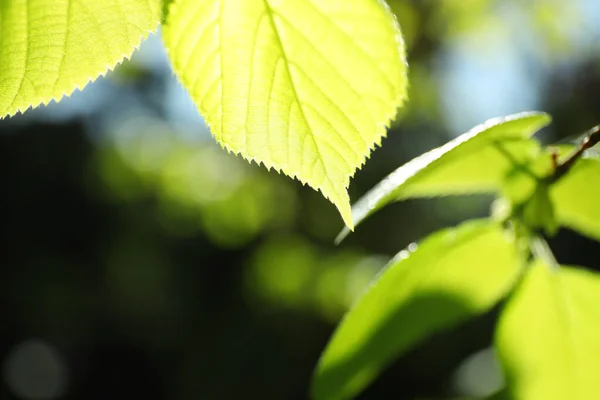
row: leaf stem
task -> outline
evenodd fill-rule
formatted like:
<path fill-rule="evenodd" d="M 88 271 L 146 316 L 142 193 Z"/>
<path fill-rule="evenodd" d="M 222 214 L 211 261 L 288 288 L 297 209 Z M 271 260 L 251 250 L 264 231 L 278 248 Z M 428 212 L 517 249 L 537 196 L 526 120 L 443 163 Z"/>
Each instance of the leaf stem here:
<path fill-rule="evenodd" d="M 582 156 L 584 152 L 600 142 L 600 125 L 596 125 L 584 133 L 584 137 L 577 149 L 576 149 L 563 161 L 557 164 L 552 175 L 549 178 L 551 183 L 555 182 L 564 176 L 572 167 L 577 160 Z"/>
<path fill-rule="evenodd" d="M 541 237 L 536 235 L 530 239 L 530 249 L 533 256 L 537 259 L 544 260 L 545 264 L 549 266 L 552 271 L 556 271 L 560 268 L 559 264 L 556 259 L 546 240 Z"/>

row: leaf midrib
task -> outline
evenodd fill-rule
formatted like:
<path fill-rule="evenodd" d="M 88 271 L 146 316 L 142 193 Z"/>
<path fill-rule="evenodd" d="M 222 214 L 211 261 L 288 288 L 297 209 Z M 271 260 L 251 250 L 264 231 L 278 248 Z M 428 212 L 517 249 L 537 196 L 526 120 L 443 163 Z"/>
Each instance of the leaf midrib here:
<path fill-rule="evenodd" d="M 296 102 L 300 111 L 300 113 L 308 128 L 308 135 L 310 136 L 313 143 L 318 154 L 319 161 L 321 164 L 325 173 L 320 185 L 320 187 L 325 179 L 329 182 L 335 192 L 336 185 L 332 182 L 329 176 L 329 172 L 326 165 L 323 161 L 322 151 L 317 141 L 312 133 L 312 129 L 303 107 L 294 81 L 289 66 L 289 58 L 283 45 L 283 42 L 280 34 L 275 22 L 274 10 L 268 0 L 263 0 L 268 21 L 273 31 L 279 47 L 281 51 L 281 55 L 284 61 L 285 70 L 289 80 L 293 93 Z"/>

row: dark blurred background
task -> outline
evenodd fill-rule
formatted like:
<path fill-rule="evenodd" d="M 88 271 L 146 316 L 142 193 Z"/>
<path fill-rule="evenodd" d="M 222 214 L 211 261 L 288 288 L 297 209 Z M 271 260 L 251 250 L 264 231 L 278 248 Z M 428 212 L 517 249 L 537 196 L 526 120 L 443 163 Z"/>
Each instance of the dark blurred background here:
<path fill-rule="evenodd" d="M 306 399 L 313 367 L 340 317 L 368 281 L 397 251 L 436 229 L 489 213 L 490 197 L 462 197 L 395 203 L 373 216 L 337 248 L 332 241 L 343 224 L 333 206 L 316 193 L 294 181 L 227 154 L 216 145 L 198 113 L 170 70 L 158 35 L 145 42 L 133 59 L 64 101 L 0 121 L 0 327 L 1 399 Z M 401 164 L 492 117 L 536 108 L 553 114 L 554 123 L 539 136 L 545 142 L 567 140 L 600 122 L 600 3 L 596 0 L 538 0 L 390 0 L 403 29 L 409 50 L 410 101 L 379 148 L 352 182 L 350 190 L 354 200 Z M 430 339 L 394 364 L 360 399 L 426 399 L 485 395 L 503 386 L 490 347 L 494 312 Z M 599 269 L 599 246 L 566 230 L 550 241 L 559 262 Z"/>

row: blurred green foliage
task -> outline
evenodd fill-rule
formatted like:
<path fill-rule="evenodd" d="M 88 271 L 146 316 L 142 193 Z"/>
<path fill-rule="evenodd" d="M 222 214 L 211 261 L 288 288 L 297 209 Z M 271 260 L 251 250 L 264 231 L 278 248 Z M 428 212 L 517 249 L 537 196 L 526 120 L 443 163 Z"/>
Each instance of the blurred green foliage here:
<path fill-rule="evenodd" d="M 206 232 L 217 245 L 237 247 L 246 243 L 260 232 L 289 226 L 293 221 L 295 210 L 295 195 L 290 186 L 282 179 L 274 179 L 254 168 L 248 168 L 242 160 L 232 157 L 212 143 L 184 140 L 173 132 L 168 126 L 149 119 L 134 122 L 134 131 L 128 132 L 126 127 L 113 133 L 115 147 L 104 147 L 102 152 L 98 154 L 98 167 L 110 192 L 117 194 L 124 201 L 136 201 L 152 192 L 158 197 L 164 223 L 177 233 L 191 234 L 199 230 Z"/>

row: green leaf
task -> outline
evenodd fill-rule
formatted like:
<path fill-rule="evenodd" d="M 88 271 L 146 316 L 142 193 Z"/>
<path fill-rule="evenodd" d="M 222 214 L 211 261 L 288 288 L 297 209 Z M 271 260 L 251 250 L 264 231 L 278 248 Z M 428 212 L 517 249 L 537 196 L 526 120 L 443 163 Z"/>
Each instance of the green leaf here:
<path fill-rule="evenodd" d="M 321 359 L 314 378 L 313 394 L 316 399 L 331 400 L 350 398 L 370 383 L 382 369 L 394 359 L 430 335 L 442 329 L 447 328 L 489 309 L 504 295 L 514 282 L 522 264 L 521 256 L 512 237 L 504 232 L 501 226 L 487 220 L 467 222 L 457 228 L 440 231 L 428 237 L 412 251 L 402 251 L 396 256 L 346 315 L 327 347 Z"/>
<path fill-rule="evenodd" d="M 174 69 L 210 126 L 218 142 L 230 151 L 296 178 L 324 194 L 338 209 L 347 225 L 353 228 L 347 191 L 350 178 L 363 163 L 375 144 L 379 144 L 390 121 L 406 96 L 406 66 L 403 43 L 394 17 L 382 0 L 283 0 L 240 0 L 220 1 L 175 0 L 170 8 L 163 35 Z"/>
<path fill-rule="evenodd" d="M 554 167 L 552 155 L 547 149 L 540 149 L 537 155 L 524 164 L 511 168 L 503 178 L 499 192 L 500 197 L 504 198 L 513 206 L 522 205 L 532 200 L 536 195 L 536 191 L 544 190 L 539 186 L 547 186 L 546 178 L 553 172 Z"/>
<path fill-rule="evenodd" d="M 555 234 L 559 226 L 555 216 L 554 205 L 550 197 L 550 185 L 547 178 L 554 172 L 555 165 L 553 159 L 554 150 L 543 149 L 538 156 L 526 164 L 513 168 L 504 178 L 500 192 L 500 203 L 505 203 L 504 218 L 511 217 L 520 221 L 529 230 L 543 229 L 547 235 L 551 236 Z"/>
<path fill-rule="evenodd" d="M 531 229 L 542 228 L 548 236 L 552 236 L 558 231 L 558 225 L 555 214 L 554 207 L 549 195 L 548 185 L 544 183 L 537 184 L 537 186 L 527 204 L 526 204 L 521 217 L 524 223 Z"/>
<path fill-rule="evenodd" d="M 0 118 L 55 100 L 70 94 L 76 89 L 81 89 L 90 81 L 105 73 L 125 58 L 130 56 L 134 50 L 149 33 L 157 28 L 161 12 L 161 0 L 1 0 L 0 5 Z"/>
<path fill-rule="evenodd" d="M 600 368 L 600 276 L 584 270 L 565 267 L 552 270 L 538 260 L 532 266 L 507 305 L 501 316 L 495 339 L 501 361 L 505 370 L 508 387 L 515 400 L 586 400 L 600 398 L 600 381 L 598 375 Z"/>
<path fill-rule="evenodd" d="M 598 199 L 600 199 L 600 159 L 590 158 L 584 158 L 576 162 L 568 173 L 553 185 L 550 192 L 558 222 L 562 225 L 578 231 L 596 240 L 600 240 L 600 208 Z"/>
<path fill-rule="evenodd" d="M 508 173 L 504 180 L 501 192 L 501 198 L 508 204 L 508 212 L 505 216 L 511 216 L 518 219 L 530 230 L 542 229 L 550 236 L 554 235 L 558 229 L 558 223 L 555 216 L 554 205 L 551 200 L 549 191 L 550 187 L 546 178 L 552 173 L 553 167 L 551 156 L 544 150 L 539 157 L 522 168 L 518 168 Z"/>
<path fill-rule="evenodd" d="M 550 122 L 550 117 L 545 113 L 527 112 L 489 120 L 446 144 L 414 159 L 397 169 L 362 197 L 352 208 L 352 212 L 355 226 L 360 223 L 370 215 L 390 202 L 410 198 L 475 193 L 492 193 L 500 190 L 504 176 L 517 164 L 524 164 L 537 156 L 540 150 L 539 143 L 528 138 Z M 345 228 L 336 239 L 340 242 L 350 231 Z"/>

